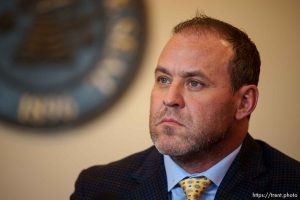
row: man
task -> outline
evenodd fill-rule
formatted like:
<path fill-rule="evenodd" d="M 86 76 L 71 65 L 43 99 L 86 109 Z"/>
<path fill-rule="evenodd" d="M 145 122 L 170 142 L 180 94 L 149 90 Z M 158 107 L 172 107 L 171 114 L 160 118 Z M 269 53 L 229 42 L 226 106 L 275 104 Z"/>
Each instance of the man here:
<path fill-rule="evenodd" d="M 234 27 L 221 21 L 202 15 L 181 23 L 174 28 L 174 34 L 164 48 L 159 58 L 155 73 L 155 81 L 151 96 L 150 123 L 150 131 L 152 140 L 155 146 L 116 162 L 103 166 L 96 166 L 83 171 L 77 180 L 75 191 L 71 196 L 72 200 L 106 199 L 155 200 L 171 199 L 175 200 L 184 199 L 246 199 L 266 197 L 270 198 L 277 197 L 298 197 L 300 193 L 300 163 L 288 157 L 261 141 L 254 140 L 248 133 L 249 120 L 258 100 L 258 91 L 257 87 L 260 69 L 260 61 L 259 54 L 254 44 L 245 33 Z"/>

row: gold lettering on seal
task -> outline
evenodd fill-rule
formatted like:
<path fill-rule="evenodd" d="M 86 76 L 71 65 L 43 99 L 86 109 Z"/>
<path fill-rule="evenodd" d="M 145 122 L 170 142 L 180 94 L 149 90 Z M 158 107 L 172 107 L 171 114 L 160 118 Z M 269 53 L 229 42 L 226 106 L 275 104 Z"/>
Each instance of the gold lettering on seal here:
<path fill-rule="evenodd" d="M 66 95 L 59 96 L 44 96 L 29 94 L 24 94 L 20 99 L 18 110 L 18 120 L 22 123 L 34 125 L 42 125 L 46 123 L 50 123 L 65 122 L 73 120 L 77 118 L 78 114 L 78 108 L 73 98 Z"/>
<path fill-rule="evenodd" d="M 107 0 L 104 2 L 107 7 L 113 9 L 117 9 L 122 8 L 128 5 L 129 1 L 130 0 Z"/>
<path fill-rule="evenodd" d="M 126 71 L 126 67 L 123 61 L 118 59 L 112 58 L 105 58 L 105 59 L 101 61 L 96 65 L 95 69 L 90 75 L 88 78 L 87 82 L 95 87 L 102 93 L 109 96 L 115 93 L 117 89 L 117 85 L 115 78 L 121 77 Z"/>
<path fill-rule="evenodd" d="M 121 19 L 117 21 L 112 30 L 112 32 L 108 40 L 108 44 L 111 48 L 115 50 L 119 50 L 125 52 L 131 52 L 137 48 L 138 44 L 137 40 L 134 34 L 134 30 L 135 32 L 138 27 L 137 22 L 135 19 L 131 17 L 126 17 L 128 18 Z"/>
<path fill-rule="evenodd" d="M 138 25 L 137 20 L 132 17 L 125 17 L 120 19 L 113 22 L 111 33 L 108 38 L 105 44 L 106 54 L 104 58 L 96 64 L 95 69 L 91 72 L 87 78 L 87 83 L 95 87 L 103 94 L 107 96 L 113 95 L 117 91 L 118 87 L 122 87 L 122 83 L 118 84 L 118 80 L 124 76 L 129 67 L 127 63 L 127 59 L 130 54 L 133 54 L 137 51 L 138 43 L 135 32 L 137 31 Z"/>

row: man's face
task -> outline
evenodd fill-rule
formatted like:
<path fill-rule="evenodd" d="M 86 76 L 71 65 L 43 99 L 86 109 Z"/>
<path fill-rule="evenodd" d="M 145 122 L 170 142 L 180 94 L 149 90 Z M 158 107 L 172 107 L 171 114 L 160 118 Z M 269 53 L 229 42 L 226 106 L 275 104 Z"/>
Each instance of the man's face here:
<path fill-rule="evenodd" d="M 236 98 L 232 91 L 228 69 L 229 62 L 233 56 L 233 51 L 230 44 L 216 36 L 206 34 L 201 36 L 182 34 L 176 34 L 169 41 L 161 53 L 155 73 L 155 83 L 151 95 L 150 124 L 150 129 L 151 137 L 155 145 L 160 152 L 172 156 L 182 156 L 208 150 L 214 145 L 221 142 L 229 133 L 232 126 L 235 120 L 236 105 Z"/>

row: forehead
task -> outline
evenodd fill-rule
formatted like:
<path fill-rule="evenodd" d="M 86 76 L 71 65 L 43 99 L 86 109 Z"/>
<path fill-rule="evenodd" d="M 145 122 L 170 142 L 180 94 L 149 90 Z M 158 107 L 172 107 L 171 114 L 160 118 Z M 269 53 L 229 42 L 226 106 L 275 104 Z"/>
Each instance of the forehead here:
<path fill-rule="evenodd" d="M 174 35 L 168 42 L 164 48 L 160 56 L 158 65 L 169 68 L 173 68 L 179 70 L 183 70 L 202 68 L 202 70 L 208 69 L 212 69 L 227 68 L 229 63 L 233 56 L 233 52 L 231 44 L 225 40 L 221 38 L 215 34 L 205 34 L 199 35 L 184 33 L 180 33 Z"/>

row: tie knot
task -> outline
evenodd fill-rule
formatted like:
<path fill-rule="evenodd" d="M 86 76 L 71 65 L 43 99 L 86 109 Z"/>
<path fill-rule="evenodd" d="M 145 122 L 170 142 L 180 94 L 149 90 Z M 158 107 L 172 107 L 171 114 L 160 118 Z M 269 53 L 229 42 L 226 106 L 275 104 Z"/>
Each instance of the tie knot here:
<path fill-rule="evenodd" d="M 186 178 L 179 182 L 180 187 L 182 188 L 186 196 L 186 199 L 189 200 L 199 200 L 202 192 L 207 189 L 211 182 L 208 178 L 204 177 L 199 177 L 201 178 Z"/>

